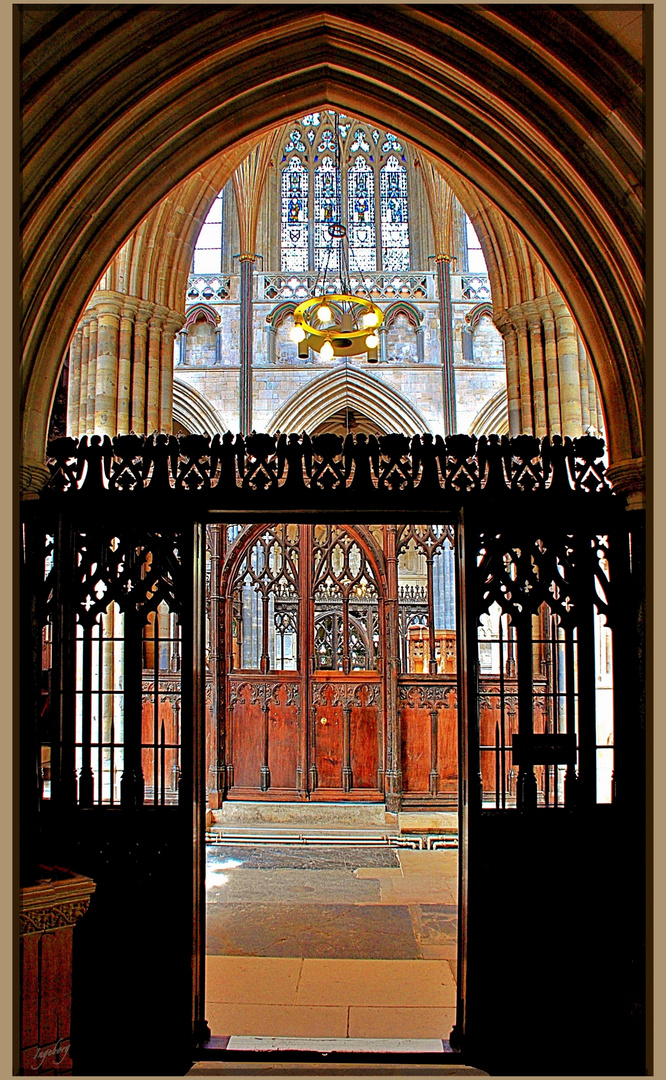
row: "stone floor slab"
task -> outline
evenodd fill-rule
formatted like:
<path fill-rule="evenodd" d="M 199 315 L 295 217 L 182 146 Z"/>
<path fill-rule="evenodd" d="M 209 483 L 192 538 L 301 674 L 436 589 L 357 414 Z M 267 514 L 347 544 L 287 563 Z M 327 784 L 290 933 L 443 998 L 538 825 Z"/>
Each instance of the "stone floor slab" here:
<path fill-rule="evenodd" d="M 350 870 L 327 869 L 316 870 L 285 868 L 272 870 L 237 868 L 223 870 L 219 875 L 220 881 L 217 885 L 215 868 L 207 867 L 207 900 L 208 904 L 279 903 L 286 904 L 311 903 L 379 903 L 381 895 L 379 882 L 371 880 L 358 879 Z"/>
<path fill-rule="evenodd" d="M 216 1003 L 293 1004 L 303 961 L 297 958 L 217 956 L 209 955 L 206 960 L 206 1000 Z"/>
<path fill-rule="evenodd" d="M 230 904 L 213 903 L 207 905 L 207 925 L 206 952 L 211 955 L 259 957 L 286 957 L 380 960 L 415 960 L 420 954 L 408 908 L 403 906 L 330 904 L 264 903 Z"/>
<path fill-rule="evenodd" d="M 406 1000 L 415 1005 L 450 1008 L 456 1005 L 456 989 L 450 967 L 446 961 L 434 960 L 376 960 L 304 959 L 295 1001 L 299 1004 L 326 1005 L 345 1004 L 359 1006 L 403 1006 Z"/>
<path fill-rule="evenodd" d="M 231 1004 L 207 1003 L 207 1017 L 213 1036 L 232 1034 L 246 1036 L 286 1036 L 344 1038 L 347 1033 L 347 1007 L 266 1005 L 262 1004 Z"/>
<path fill-rule="evenodd" d="M 398 1007 L 352 1006 L 349 1010 L 349 1037 L 364 1038 L 447 1039 L 455 1022 L 456 1008 L 417 1007 Z"/>

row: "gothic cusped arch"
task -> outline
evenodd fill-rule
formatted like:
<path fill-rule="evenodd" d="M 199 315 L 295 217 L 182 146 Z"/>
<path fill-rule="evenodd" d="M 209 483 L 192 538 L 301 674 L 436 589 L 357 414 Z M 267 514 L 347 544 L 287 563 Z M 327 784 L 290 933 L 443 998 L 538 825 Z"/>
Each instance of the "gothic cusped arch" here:
<path fill-rule="evenodd" d="M 187 330 L 191 326 L 202 318 L 215 328 L 220 322 L 220 315 L 209 305 L 202 303 L 198 303 L 188 310 L 183 329 Z"/>
<path fill-rule="evenodd" d="M 412 435 L 430 431 L 429 425 L 415 407 L 386 382 L 357 369 L 342 367 L 333 371 L 324 373 L 301 388 L 275 413 L 267 427 L 268 432 L 291 432 L 312 431 L 336 412 L 348 405 L 359 409 L 385 433 L 399 431 Z"/>
<path fill-rule="evenodd" d="M 415 306 L 403 300 L 399 300 L 388 306 L 384 312 L 384 322 L 387 328 L 390 328 L 398 315 L 404 314 L 412 326 L 418 330 L 422 322 L 422 316 Z"/>
<path fill-rule="evenodd" d="M 492 303 L 484 302 L 477 305 L 464 317 L 469 326 L 470 330 L 474 331 L 478 323 L 482 316 L 486 315 L 493 319 L 493 308 Z"/>
<path fill-rule="evenodd" d="M 275 307 L 266 317 L 266 322 L 273 330 L 277 330 L 282 324 L 288 316 L 292 315 L 297 305 L 294 301 L 287 301 Z"/>
<path fill-rule="evenodd" d="M 229 426 L 208 399 L 187 382 L 180 381 L 176 376 L 173 383 L 173 417 L 185 427 L 190 433 L 213 435 L 217 433 L 222 434 L 229 429 Z"/>

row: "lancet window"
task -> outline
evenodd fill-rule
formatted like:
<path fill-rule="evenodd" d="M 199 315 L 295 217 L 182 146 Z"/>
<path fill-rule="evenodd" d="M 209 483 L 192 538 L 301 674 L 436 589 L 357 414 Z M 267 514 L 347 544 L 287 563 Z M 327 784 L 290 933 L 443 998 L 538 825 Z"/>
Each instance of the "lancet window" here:
<path fill-rule="evenodd" d="M 202 227 L 198 237 L 194 252 L 192 270 L 193 274 L 221 274 L 222 262 L 222 240 L 223 206 L 224 197 L 222 191 L 215 198 Z"/>

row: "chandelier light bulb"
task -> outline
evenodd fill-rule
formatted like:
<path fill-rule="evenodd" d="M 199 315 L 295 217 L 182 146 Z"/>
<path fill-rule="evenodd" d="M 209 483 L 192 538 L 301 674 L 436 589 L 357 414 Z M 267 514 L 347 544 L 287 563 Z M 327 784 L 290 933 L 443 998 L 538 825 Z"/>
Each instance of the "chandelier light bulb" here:
<path fill-rule="evenodd" d="M 378 318 L 375 312 L 369 312 L 364 315 L 362 319 L 363 327 L 368 329 L 373 327 L 377 325 Z"/>
<path fill-rule="evenodd" d="M 328 360 L 332 358 L 334 354 L 334 350 L 332 345 L 330 341 L 326 340 L 321 347 L 320 354 L 323 359 Z"/>
<path fill-rule="evenodd" d="M 325 323 L 331 321 L 332 317 L 332 313 L 330 307 L 326 304 L 322 304 L 317 311 L 317 316 L 320 322 Z"/>
<path fill-rule="evenodd" d="M 299 343 L 305 339 L 306 333 L 302 326 L 296 324 L 290 331 L 289 335 L 291 340 L 297 343 Z"/>
<path fill-rule="evenodd" d="M 372 349 L 376 348 L 378 344 L 378 337 L 373 333 L 368 336 L 365 340 L 365 345 L 366 343 L 367 348 Z"/>

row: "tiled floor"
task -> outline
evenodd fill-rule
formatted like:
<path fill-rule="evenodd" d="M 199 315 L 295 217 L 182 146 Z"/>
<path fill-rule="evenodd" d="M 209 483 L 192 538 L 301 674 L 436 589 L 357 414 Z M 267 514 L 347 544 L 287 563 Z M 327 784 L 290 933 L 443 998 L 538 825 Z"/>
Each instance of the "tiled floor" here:
<path fill-rule="evenodd" d="M 226 845 L 209 848 L 207 875 L 207 1017 L 214 1035 L 384 1039 L 447 1039 L 455 1019 L 457 851 L 398 851 L 388 847 L 336 848 L 332 847 L 232 848 Z"/>

